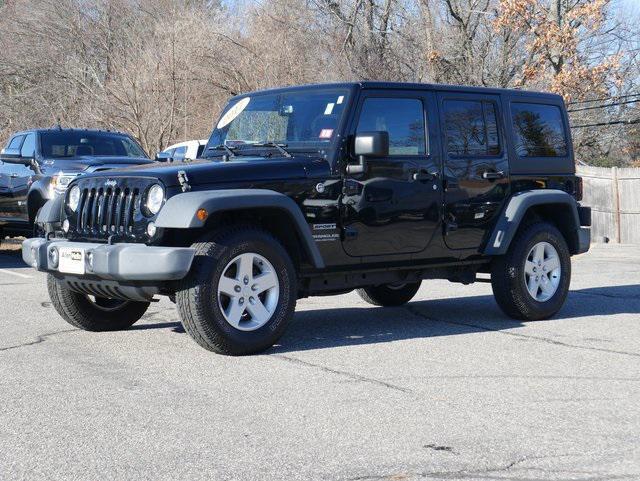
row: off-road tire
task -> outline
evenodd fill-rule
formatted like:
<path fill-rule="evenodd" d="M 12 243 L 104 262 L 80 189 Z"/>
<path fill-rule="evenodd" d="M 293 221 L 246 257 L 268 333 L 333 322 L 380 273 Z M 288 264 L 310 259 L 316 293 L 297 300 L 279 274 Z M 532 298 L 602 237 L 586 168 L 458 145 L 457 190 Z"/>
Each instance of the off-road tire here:
<path fill-rule="evenodd" d="M 61 317 L 71 325 L 83 330 L 96 332 L 121 330 L 129 328 L 143 316 L 149 307 L 150 302 L 124 301 L 121 307 L 110 309 L 102 309 L 85 295 L 73 291 L 64 286 L 62 282 L 49 274 L 47 278 L 47 286 L 52 304 Z M 96 302 L 104 302 L 109 300 L 97 298 Z"/>
<path fill-rule="evenodd" d="M 570 252 L 564 237 L 554 225 L 546 222 L 538 222 L 524 227 L 516 234 L 506 254 L 497 258 L 492 262 L 491 277 L 492 290 L 497 303 L 503 312 L 511 318 L 530 321 L 548 319 L 557 313 L 564 303 L 568 292 L 571 276 L 571 269 Z M 552 297 L 542 303 L 532 297 L 527 290 L 524 279 L 524 271 L 526 259 L 532 247 L 540 242 L 546 242 L 552 245 L 558 253 L 561 269 L 560 281 L 556 290 Z"/>
<path fill-rule="evenodd" d="M 296 272 L 293 262 L 280 242 L 268 232 L 253 226 L 238 226 L 214 232 L 208 240 L 191 245 L 197 250 L 190 273 L 179 285 L 176 295 L 176 303 L 186 332 L 201 346 L 208 350 L 225 355 L 247 355 L 261 352 L 273 346 L 284 332 L 294 313 L 297 299 L 297 283 Z M 244 331 L 234 327 L 225 319 L 218 300 L 218 282 L 229 262 L 243 253 L 254 253 L 264 257 L 273 265 L 279 284 L 279 296 L 275 310 L 267 322 L 256 330 Z"/>
<path fill-rule="evenodd" d="M 393 285 L 388 284 L 357 289 L 357 293 L 363 300 L 372 305 L 384 307 L 400 306 L 410 301 L 415 295 L 421 286 L 421 281 L 413 283 L 407 283 L 400 287 L 393 287 Z"/>

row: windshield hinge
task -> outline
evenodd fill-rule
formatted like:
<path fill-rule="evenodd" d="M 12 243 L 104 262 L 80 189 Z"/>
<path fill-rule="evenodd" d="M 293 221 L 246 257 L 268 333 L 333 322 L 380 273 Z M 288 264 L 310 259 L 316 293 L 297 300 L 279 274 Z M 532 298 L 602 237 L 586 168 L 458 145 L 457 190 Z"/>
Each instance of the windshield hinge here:
<path fill-rule="evenodd" d="M 186 173 L 184 170 L 180 170 L 177 174 L 178 181 L 180 184 L 181 188 L 183 192 L 187 192 L 191 190 L 191 187 L 188 182 L 188 178 Z"/>

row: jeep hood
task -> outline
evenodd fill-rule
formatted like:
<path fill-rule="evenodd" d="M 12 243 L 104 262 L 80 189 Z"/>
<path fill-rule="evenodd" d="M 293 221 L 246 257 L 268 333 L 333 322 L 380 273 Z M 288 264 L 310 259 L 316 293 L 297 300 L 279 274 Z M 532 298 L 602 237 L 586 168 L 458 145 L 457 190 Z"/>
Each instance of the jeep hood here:
<path fill-rule="evenodd" d="M 178 177 L 178 172 L 184 171 L 191 186 L 219 184 L 235 184 L 250 185 L 256 182 L 306 178 L 305 162 L 296 158 L 275 158 L 247 157 L 233 159 L 228 162 L 206 160 L 184 163 L 179 162 L 166 164 L 156 162 L 152 164 L 118 169 L 97 173 L 91 176 L 114 177 L 132 177 L 141 176 L 158 178 L 168 187 L 179 186 Z"/>

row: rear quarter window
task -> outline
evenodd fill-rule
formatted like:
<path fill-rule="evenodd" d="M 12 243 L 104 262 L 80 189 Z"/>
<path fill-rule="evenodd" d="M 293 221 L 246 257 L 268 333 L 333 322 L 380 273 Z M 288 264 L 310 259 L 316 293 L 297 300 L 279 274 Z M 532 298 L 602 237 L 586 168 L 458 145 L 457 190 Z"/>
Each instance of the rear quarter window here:
<path fill-rule="evenodd" d="M 515 102 L 511 104 L 511 113 L 514 135 L 514 146 L 517 154 L 520 158 L 539 157 L 564 157 L 568 155 L 568 144 L 561 109 L 555 105 L 551 105 Z"/>

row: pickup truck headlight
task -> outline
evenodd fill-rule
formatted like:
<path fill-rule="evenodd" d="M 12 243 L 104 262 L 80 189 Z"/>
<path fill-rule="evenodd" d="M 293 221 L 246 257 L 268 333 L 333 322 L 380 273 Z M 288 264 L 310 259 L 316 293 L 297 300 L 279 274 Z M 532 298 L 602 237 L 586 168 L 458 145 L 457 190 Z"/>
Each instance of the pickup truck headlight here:
<path fill-rule="evenodd" d="M 79 174 L 67 174 L 63 172 L 59 172 L 59 173 L 51 177 L 51 185 L 55 191 L 55 192 L 60 194 L 63 193 L 67 190 L 68 186 Z"/>
<path fill-rule="evenodd" d="M 159 184 L 153 184 L 147 192 L 145 206 L 149 213 L 153 215 L 157 214 L 160 210 L 164 199 L 164 191 L 163 187 Z"/>
<path fill-rule="evenodd" d="M 77 210 L 80 199 L 80 193 L 81 195 L 80 188 L 76 185 L 70 189 L 68 194 L 67 203 L 68 207 L 74 212 Z"/>

